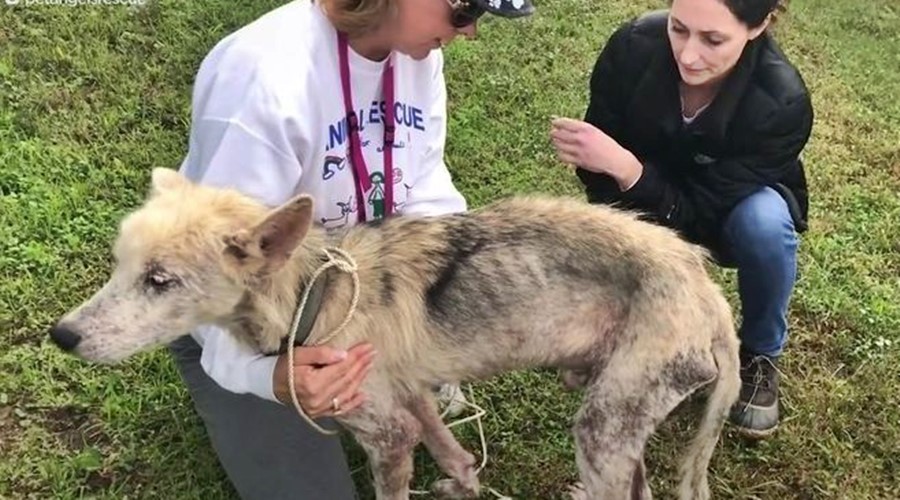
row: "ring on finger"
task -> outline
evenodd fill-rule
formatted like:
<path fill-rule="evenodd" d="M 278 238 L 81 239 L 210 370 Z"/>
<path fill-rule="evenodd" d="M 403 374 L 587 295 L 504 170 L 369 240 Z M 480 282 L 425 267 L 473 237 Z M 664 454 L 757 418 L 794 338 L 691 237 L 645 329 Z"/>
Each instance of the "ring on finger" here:
<path fill-rule="evenodd" d="M 332 404 L 332 410 L 335 415 L 337 415 L 341 413 L 341 409 L 340 402 L 338 397 L 334 397 L 331 402 Z"/>

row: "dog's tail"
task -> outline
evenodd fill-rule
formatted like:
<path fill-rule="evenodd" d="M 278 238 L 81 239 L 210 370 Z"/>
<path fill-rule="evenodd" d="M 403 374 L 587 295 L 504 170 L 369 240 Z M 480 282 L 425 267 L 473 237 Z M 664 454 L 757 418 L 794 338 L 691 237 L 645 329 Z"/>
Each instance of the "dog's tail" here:
<path fill-rule="evenodd" d="M 706 500 L 710 497 L 707 475 L 709 463 L 731 406 L 737 399 L 741 385 L 739 372 L 738 340 L 734 327 L 730 307 L 724 298 L 719 297 L 719 324 L 712 336 L 711 352 L 718 369 L 718 375 L 711 391 L 700 427 L 680 467 L 681 483 L 679 489 L 679 500 Z"/>

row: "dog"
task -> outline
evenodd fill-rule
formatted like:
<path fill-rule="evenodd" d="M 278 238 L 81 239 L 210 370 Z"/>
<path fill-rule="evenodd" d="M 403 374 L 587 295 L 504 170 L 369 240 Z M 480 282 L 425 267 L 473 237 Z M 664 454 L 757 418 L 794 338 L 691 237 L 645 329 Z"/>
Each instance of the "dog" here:
<path fill-rule="evenodd" d="M 440 418 L 431 389 L 444 383 L 483 379 L 503 372 L 540 367 L 559 367 L 567 384 L 583 387 L 584 399 L 573 423 L 580 487 L 570 493 L 577 499 L 651 498 L 642 457 L 648 437 L 679 403 L 702 387 L 710 391 L 701 424 L 681 464 L 679 494 L 682 499 L 708 499 L 707 469 L 725 419 L 739 391 L 738 342 L 730 306 L 706 271 L 707 253 L 666 228 L 640 220 L 637 214 L 569 199 L 517 196 L 465 213 L 431 217 L 397 216 L 329 233 L 313 222 L 313 199 L 302 194 L 272 209 L 236 191 L 195 184 L 171 169 L 154 169 L 151 191 L 143 206 L 123 219 L 114 249 L 116 265 L 106 286 L 55 324 L 50 335 L 61 347 L 91 361 L 111 364 L 170 341 L 205 324 L 216 324 L 262 353 L 277 353 L 287 337 L 301 286 L 321 264 L 321 248 L 340 247 L 356 260 L 359 292 L 354 315 L 330 345 L 345 349 L 361 341 L 370 341 L 381 354 L 361 389 L 369 396 L 363 406 L 336 418 L 367 451 L 378 500 L 407 499 L 413 471 L 412 449 L 422 441 L 446 476 L 431 487 L 440 498 L 475 498 L 479 492 L 475 458 L 459 444 Z M 313 344 L 343 321 L 353 298 L 353 276 L 335 271 L 328 276 L 317 318 L 308 335 Z"/>

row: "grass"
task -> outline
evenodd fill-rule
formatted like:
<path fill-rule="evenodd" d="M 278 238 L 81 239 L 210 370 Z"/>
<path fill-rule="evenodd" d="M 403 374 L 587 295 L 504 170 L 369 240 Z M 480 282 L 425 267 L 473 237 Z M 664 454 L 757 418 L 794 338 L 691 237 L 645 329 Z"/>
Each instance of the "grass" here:
<path fill-rule="evenodd" d="M 166 0 L 135 7 L 0 6 L 0 498 L 235 498 L 211 451 L 174 366 L 165 353 L 146 354 L 116 368 L 93 367 L 61 354 L 46 341 L 46 327 L 104 282 L 109 269 L 109 245 L 120 217 L 144 198 L 152 166 L 177 166 L 185 153 L 191 80 L 202 56 L 222 36 L 280 3 L 272 0 L 180 2 Z M 805 153 L 812 192 L 812 230 L 802 239 L 799 280 L 791 312 L 792 335 L 783 368 L 785 421 L 777 437 L 753 447 L 727 431 L 712 464 L 712 488 L 716 498 L 900 498 L 900 238 L 900 98 L 900 9 L 894 0 L 796 2 L 777 30 L 785 50 L 801 70 L 811 90 L 817 115 L 812 139 Z M 579 193 L 573 175 L 555 162 L 546 137 L 550 115 L 580 116 L 585 106 L 588 74 L 601 45 L 619 22 L 664 2 L 652 0 L 545 0 L 536 16 L 524 22 L 485 21 L 477 41 L 456 43 L 446 51 L 451 114 L 448 161 L 459 186 L 474 207 L 514 192 Z M 491 410 L 485 423 L 491 459 L 482 480 L 500 491 L 522 499 L 557 498 L 575 475 L 569 425 L 578 397 L 561 391 L 554 374 L 536 371 L 509 375 L 473 386 L 477 400 Z M 674 473 L 673 458 L 690 434 L 689 408 L 675 415 L 651 441 L 648 462 L 659 497 L 669 497 Z M 422 487 L 437 474 L 429 458 L 419 455 L 416 485 Z M 371 492 L 359 450 L 350 449 L 360 491 Z M 733 273 L 717 273 L 735 305 Z M 479 448 L 473 428 L 458 431 L 468 448 Z"/>

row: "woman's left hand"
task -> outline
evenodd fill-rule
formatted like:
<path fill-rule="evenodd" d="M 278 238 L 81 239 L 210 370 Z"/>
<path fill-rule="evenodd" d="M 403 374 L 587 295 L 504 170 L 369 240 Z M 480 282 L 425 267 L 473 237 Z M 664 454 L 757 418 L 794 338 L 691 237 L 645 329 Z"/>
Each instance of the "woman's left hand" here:
<path fill-rule="evenodd" d="M 631 152 L 621 146 L 612 138 L 596 127 L 583 121 L 564 118 L 557 118 L 552 121 L 552 126 L 550 136 L 560 161 L 594 172 L 608 175 L 616 179 L 621 189 L 626 190 L 635 184 L 643 172 L 643 166 Z"/>

